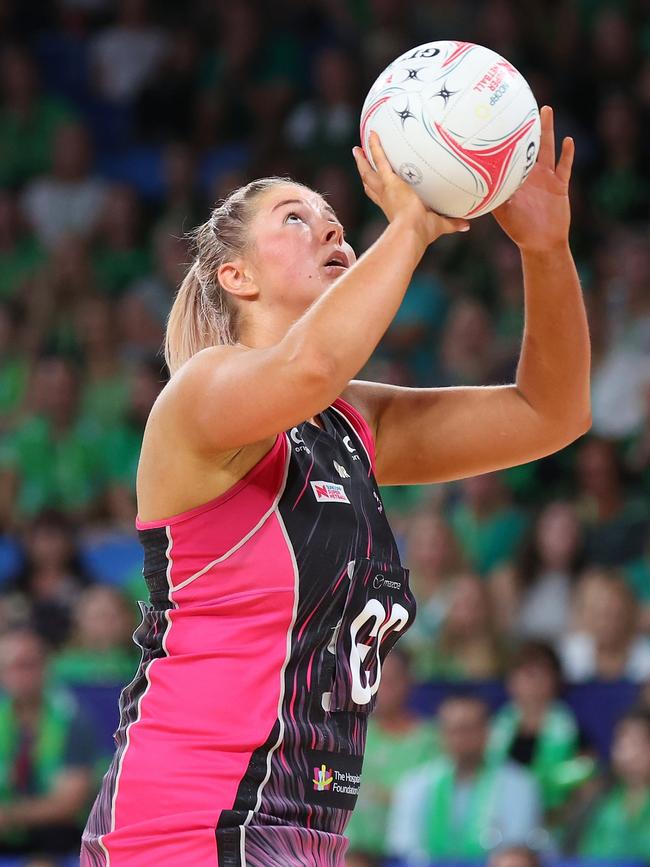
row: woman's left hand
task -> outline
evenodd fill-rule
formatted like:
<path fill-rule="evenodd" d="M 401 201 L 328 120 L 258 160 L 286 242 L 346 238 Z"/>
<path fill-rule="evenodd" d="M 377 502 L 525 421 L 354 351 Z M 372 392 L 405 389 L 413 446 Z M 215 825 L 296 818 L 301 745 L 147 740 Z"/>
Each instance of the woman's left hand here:
<path fill-rule="evenodd" d="M 540 147 L 537 161 L 524 183 L 510 199 L 493 211 L 494 217 L 509 237 L 524 251 L 542 252 L 567 243 L 570 223 L 570 208 L 568 190 L 574 154 L 574 141 L 568 137 L 564 139 L 559 162 L 555 164 L 555 139 L 552 108 L 544 105 L 541 110 L 541 132 Z"/>

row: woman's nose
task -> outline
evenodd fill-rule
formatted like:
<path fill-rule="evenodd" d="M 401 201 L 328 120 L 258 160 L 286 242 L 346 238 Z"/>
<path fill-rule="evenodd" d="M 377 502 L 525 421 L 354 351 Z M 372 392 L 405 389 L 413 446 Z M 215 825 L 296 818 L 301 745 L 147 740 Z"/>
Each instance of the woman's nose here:
<path fill-rule="evenodd" d="M 342 243 L 343 235 L 343 229 L 341 225 L 337 223 L 328 223 L 324 233 L 324 241 L 327 243 L 332 243 L 334 242 L 340 245 Z"/>

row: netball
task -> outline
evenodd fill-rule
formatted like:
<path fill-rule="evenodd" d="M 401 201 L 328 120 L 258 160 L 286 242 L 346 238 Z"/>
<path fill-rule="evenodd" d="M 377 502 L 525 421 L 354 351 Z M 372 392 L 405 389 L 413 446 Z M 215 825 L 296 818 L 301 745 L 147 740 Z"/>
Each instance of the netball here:
<path fill-rule="evenodd" d="M 540 116 L 535 98 L 525 79 L 510 62 L 490 49 L 468 42 L 450 40 L 425 43 L 401 55 L 382 72 L 369 91 L 361 112 L 360 135 L 364 151 L 369 155 L 368 138 L 372 130 L 377 131 L 392 168 L 413 187 L 425 203 L 435 211 L 446 216 L 472 218 L 488 213 L 508 199 L 523 182 L 536 160 L 540 137 Z"/>

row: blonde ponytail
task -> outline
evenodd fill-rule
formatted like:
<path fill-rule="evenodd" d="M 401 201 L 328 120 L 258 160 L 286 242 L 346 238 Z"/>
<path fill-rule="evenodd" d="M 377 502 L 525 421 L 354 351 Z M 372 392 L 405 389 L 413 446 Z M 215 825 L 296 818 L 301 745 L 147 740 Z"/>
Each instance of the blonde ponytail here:
<path fill-rule="evenodd" d="M 225 306 L 229 303 L 223 298 L 224 289 L 216 293 L 220 306 L 219 310 L 206 295 L 199 275 L 200 269 L 198 260 L 195 260 L 180 286 L 168 317 L 165 339 L 165 359 L 171 375 L 177 370 L 190 358 L 201 350 L 210 346 L 224 344 L 234 344 L 236 340 L 233 330 L 235 316 L 233 310 Z"/>
<path fill-rule="evenodd" d="M 257 180 L 237 189 L 214 209 L 208 221 L 197 228 L 190 236 L 195 249 L 194 261 L 179 288 L 168 317 L 165 338 L 165 358 L 171 375 L 196 353 L 210 346 L 236 343 L 239 335 L 239 312 L 234 298 L 219 284 L 217 273 L 221 264 L 245 253 L 248 243 L 248 227 L 254 212 L 254 204 L 256 197 L 277 184 L 295 183 L 289 178 L 271 177 Z"/>

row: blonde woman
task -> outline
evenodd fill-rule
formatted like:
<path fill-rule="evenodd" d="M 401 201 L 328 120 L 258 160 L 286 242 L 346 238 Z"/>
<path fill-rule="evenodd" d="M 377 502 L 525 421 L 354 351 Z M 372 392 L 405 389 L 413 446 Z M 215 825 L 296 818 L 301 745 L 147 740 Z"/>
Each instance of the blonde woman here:
<path fill-rule="evenodd" d="M 545 108 L 540 159 L 522 189 L 495 216 L 522 252 L 527 316 L 517 383 L 486 388 L 410 389 L 353 380 L 389 326 L 424 250 L 442 234 L 467 228 L 467 223 L 433 214 L 391 169 L 376 138 L 371 142 L 376 172 L 357 147 L 355 157 L 367 195 L 381 207 L 390 225 L 358 262 L 333 211 L 316 191 L 283 179 L 258 180 L 234 192 L 196 233 L 197 255 L 180 289 L 169 318 L 165 351 L 172 378 L 153 407 L 146 429 L 138 474 L 138 527 L 145 552 L 144 572 L 151 598 L 135 636 L 143 655 L 136 678 L 123 692 L 116 754 L 88 821 L 82 845 L 82 865 L 121 867 L 342 865 L 347 842 L 343 834 L 358 792 L 368 713 L 373 709 L 384 656 L 413 619 L 415 606 L 377 485 L 426 483 L 486 472 L 537 458 L 563 447 L 589 428 L 589 338 L 580 289 L 568 244 L 569 208 L 567 192 L 574 146 L 567 140 L 556 168 L 552 116 Z"/>

